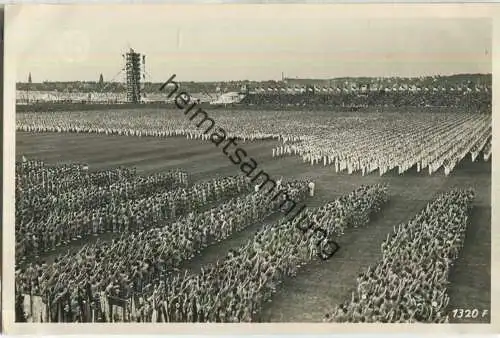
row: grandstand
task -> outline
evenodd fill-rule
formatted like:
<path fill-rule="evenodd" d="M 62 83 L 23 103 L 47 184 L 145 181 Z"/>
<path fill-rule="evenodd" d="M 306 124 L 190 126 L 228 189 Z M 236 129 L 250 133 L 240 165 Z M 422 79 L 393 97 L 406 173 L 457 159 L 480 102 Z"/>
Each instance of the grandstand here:
<path fill-rule="evenodd" d="M 482 111 L 491 111 L 491 74 L 464 74 L 460 75 L 416 78 L 345 78 L 326 80 L 313 80 L 285 79 L 279 82 L 251 82 L 247 81 L 222 83 L 202 83 L 184 82 L 180 84 L 184 91 L 203 102 L 211 102 L 215 104 L 246 106 L 296 107 L 309 106 L 332 107 L 361 107 L 368 106 L 381 108 L 386 107 L 450 107 Z M 98 91 L 99 83 L 44 83 L 40 84 L 18 83 L 17 98 L 18 105 L 64 102 L 69 103 L 118 104 L 135 103 L 132 92 L 141 93 L 140 103 L 165 103 L 165 96 L 158 91 L 162 83 L 142 82 L 131 85 L 109 81 Z M 140 77 L 145 77 L 144 70 Z"/>

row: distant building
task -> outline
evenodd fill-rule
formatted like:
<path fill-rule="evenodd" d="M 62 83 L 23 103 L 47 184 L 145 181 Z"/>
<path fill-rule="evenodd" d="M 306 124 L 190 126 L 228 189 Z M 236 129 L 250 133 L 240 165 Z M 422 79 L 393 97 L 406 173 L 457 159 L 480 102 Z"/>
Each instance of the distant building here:
<path fill-rule="evenodd" d="M 241 94 L 237 92 L 228 92 L 230 93 L 225 93 L 221 95 L 215 100 L 211 101 L 210 104 L 229 104 L 238 103 L 242 101 L 245 96 L 244 94 Z"/>

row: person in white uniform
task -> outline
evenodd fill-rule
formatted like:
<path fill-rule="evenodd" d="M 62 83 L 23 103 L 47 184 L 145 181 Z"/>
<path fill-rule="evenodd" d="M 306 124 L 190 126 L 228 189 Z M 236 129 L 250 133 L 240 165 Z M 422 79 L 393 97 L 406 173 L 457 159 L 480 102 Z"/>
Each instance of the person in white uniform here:
<path fill-rule="evenodd" d="M 314 182 L 310 182 L 308 186 L 309 186 L 309 190 L 311 198 L 313 196 L 314 196 L 315 183 Z"/>
<path fill-rule="evenodd" d="M 276 184 L 277 182 L 277 190 L 279 191 L 281 187 L 283 177 L 279 177 L 281 178 L 278 180 L 277 180 Z"/>

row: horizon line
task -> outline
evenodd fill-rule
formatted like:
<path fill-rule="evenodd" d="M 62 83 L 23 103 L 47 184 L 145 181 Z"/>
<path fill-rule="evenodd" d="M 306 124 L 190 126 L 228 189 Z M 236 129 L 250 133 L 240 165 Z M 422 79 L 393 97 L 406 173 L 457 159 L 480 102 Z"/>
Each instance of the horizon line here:
<path fill-rule="evenodd" d="M 247 79 L 233 80 L 206 80 L 202 81 L 184 80 L 178 81 L 185 83 L 211 83 L 220 82 L 224 83 L 231 82 L 281 82 L 288 80 L 330 81 L 337 80 L 366 78 L 367 79 L 414 79 L 436 77 L 448 77 L 468 75 L 471 76 L 492 76 L 492 72 L 488 73 L 460 73 L 423 75 L 417 76 L 401 76 L 397 75 L 391 76 L 347 76 L 328 78 L 324 78 L 286 77 L 283 79 L 273 79 L 251 80 Z M 44 80 L 41 82 L 33 82 L 30 84 L 57 83 L 66 83 L 79 82 L 98 83 L 98 80 L 68 80 L 64 81 L 56 80 Z M 141 83 L 150 83 L 152 84 L 163 83 L 163 81 L 154 82 L 152 81 L 141 81 Z M 125 81 L 104 81 L 106 83 L 125 83 Z M 27 84 L 30 82 L 17 81 L 16 84 Z"/>

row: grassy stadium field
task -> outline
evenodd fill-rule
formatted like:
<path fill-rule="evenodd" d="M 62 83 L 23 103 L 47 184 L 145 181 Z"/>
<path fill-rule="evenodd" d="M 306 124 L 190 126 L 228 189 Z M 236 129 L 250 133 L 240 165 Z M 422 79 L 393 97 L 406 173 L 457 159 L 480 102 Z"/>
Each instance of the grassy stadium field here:
<path fill-rule="evenodd" d="M 470 157 L 465 158 L 451 175 L 446 177 L 442 171 L 430 176 L 425 173 L 418 173 L 414 167 L 402 177 L 393 171 L 380 178 L 378 172 L 366 176 L 338 174 L 331 167 L 311 166 L 300 162 L 296 157 L 272 158 L 271 149 L 274 143 L 270 141 L 246 142 L 244 149 L 259 163 L 259 168 L 264 170 L 275 178 L 283 177 L 290 178 L 311 177 L 316 181 L 316 194 L 307 204 L 311 206 L 316 206 L 351 191 L 362 184 L 372 184 L 382 182 L 389 184 L 391 197 L 389 204 L 377 219 L 364 228 L 349 231 L 340 239 L 341 250 L 330 260 L 313 264 L 304 268 L 297 277 L 286 281 L 262 314 L 262 321 L 290 321 L 299 322 L 318 321 L 337 304 L 349 298 L 357 275 L 380 258 L 380 245 L 394 226 L 407 221 L 419 211 L 437 193 L 457 186 L 474 188 L 477 194 L 471 224 L 468 230 L 464 249 L 451 275 L 450 296 L 450 310 L 456 308 L 486 310 L 490 311 L 490 304 L 491 172 L 491 160 L 485 163 L 481 158 L 472 163 Z M 177 168 L 183 169 L 192 174 L 194 180 L 211 178 L 217 175 L 239 174 L 239 168 L 231 163 L 225 155 L 211 143 L 179 137 L 164 139 L 149 137 L 134 137 L 54 133 L 32 134 L 17 132 L 16 155 L 19 161 L 23 155 L 30 159 L 39 159 L 50 163 L 76 161 L 88 163 L 91 169 L 121 166 L 134 167 L 143 174 Z M 260 225 L 254 225 L 220 244 L 204 251 L 201 256 L 188 263 L 185 268 L 196 270 L 203 264 L 214 261 L 226 254 L 229 248 L 238 246 L 256 231 Z M 469 319 L 474 322 L 489 322 L 489 314 L 486 318 Z"/>

